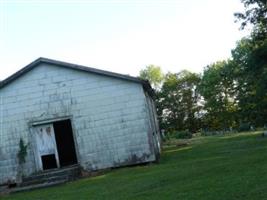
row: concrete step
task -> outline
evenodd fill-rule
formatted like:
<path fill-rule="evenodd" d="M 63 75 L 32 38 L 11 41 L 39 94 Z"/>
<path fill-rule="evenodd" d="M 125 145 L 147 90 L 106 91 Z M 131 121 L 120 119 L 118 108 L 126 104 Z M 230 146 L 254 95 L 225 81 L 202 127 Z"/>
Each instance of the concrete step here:
<path fill-rule="evenodd" d="M 0 195 L 3 194 L 5 194 L 8 190 L 8 185 L 0 185 Z"/>
<path fill-rule="evenodd" d="M 69 176 L 67 175 L 60 175 L 62 176 L 58 176 L 46 177 L 41 179 L 39 178 L 40 179 L 36 178 L 38 179 L 31 178 L 33 179 L 27 181 L 23 181 L 20 185 L 20 187 L 23 187 L 33 185 L 45 183 L 50 183 L 59 181 L 63 180 L 61 181 L 66 181 L 70 180 Z"/>
<path fill-rule="evenodd" d="M 71 166 L 63 168 L 48 170 L 47 170 L 33 174 L 30 176 L 23 178 L 23 182 L 32 181 L 32 180 L 41 179 L 45 179 L 50 177 L 59 176 L 63 176 L 67 175 L 72 176 L 79 176 L 80 174 L 80 169 L 79 165 L 75 165 Z"/>
<path fill-rule="evenodd" d="M 22 179 L 22 183 L 13 187 L 9 187 L 9 185 L 0 185 L 0 195 L 5 195 L 5 194 L 18 192 L 30 190 L 40 188 L 48 187 L 60 184 L 77 179 L 81 176 L 81 170 L 79 165 L 74 165 L 70 166 L 58 169 L 47 170 L 37 173 L 30 175 L 32 176 L 25 177 Z"/>
<path fill-rule="evenodd" d="M 26 177 L 22 179 L 22 183 L 18 186 L 22 187 L 25 187 L 33 185 L 45 184 L 49 184 L 55 182 L 61 182 L 61 181 L 65 182 L 69 181 L 74 180 L 80 177 L 81 173 L 79 165 L 74 165 L 76 166 L 72 166 L 64 168 L 49 170 L 44 171 L 39 173 L 34 174 L 28 177 Z"/>

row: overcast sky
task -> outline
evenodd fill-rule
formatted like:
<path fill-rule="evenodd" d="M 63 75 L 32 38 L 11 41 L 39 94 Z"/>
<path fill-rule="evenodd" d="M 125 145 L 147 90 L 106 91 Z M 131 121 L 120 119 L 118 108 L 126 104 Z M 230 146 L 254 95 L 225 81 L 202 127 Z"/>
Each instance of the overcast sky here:
<path fill-rule="evenodd" d="M 20 0 L 0 0 L 0 79 L 2 80 L 39 57 L 45 57 L 107 70 L 137 76 L 140 69 L 150 64 L 160 65 L 164 71 L 178 72 L 183 69 L 199 72 L 207 65 L 213 62 L 230 57 L 230 53 L 236 42 L 247 33 L 239 31 L 239 24 L 234 23 L 234 12 L 244 10 L 240 0 L 72 0 L 46 0 L 42 1 Z"/>

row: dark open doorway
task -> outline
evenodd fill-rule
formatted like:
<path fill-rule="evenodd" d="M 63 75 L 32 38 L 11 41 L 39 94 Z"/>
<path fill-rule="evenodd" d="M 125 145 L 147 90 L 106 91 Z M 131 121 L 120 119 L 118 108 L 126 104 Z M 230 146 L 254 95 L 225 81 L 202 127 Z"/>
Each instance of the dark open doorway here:
<path fill-rule="evenodd" d="M 77 164 L 77 160 L 73 135 L 71 123 L 70 119 L 66 120 L 55 122 L 53 124 L 57 146 L 59 161 L 61 167 Z"/>
<path fill-rule="evenodd" d="M 56 157 L 55 159 L 55 154 L 48 154 L 50 155 L 45 155 L 41 156 L 43 167 L 44 170 L 50 169 L 57 168 Z"/>

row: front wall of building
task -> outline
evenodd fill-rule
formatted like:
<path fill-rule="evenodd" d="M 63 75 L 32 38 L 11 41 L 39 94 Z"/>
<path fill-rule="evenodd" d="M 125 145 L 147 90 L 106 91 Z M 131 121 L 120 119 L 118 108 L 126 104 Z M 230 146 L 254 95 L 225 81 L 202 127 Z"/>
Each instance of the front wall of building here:
<path fill-rule="evenodd" d="M 18 162 L 17 155 L 19 148 L 19 141 L 21 137 L 29 146 L 26 161 L 23 167 L 23 174 L 28 175 L 36 171 L 35 150 L 33 138 L 32 124 L 44 120 L 56 120 L 62 118 L 71 118 L 78 162 L 85 169 L 90 170 L 94 170 L 151 161 L 155 161 L 155 152 L 149 132 L 151 129 L 149 126 L 151 117 L 149 112 L 147 98 L 145 95 L 141 84 L 109 77 L 97 75 L 45 64 L 41 64 L 0 90 L 0 183 L 16 180 L 18 176 Z"/>

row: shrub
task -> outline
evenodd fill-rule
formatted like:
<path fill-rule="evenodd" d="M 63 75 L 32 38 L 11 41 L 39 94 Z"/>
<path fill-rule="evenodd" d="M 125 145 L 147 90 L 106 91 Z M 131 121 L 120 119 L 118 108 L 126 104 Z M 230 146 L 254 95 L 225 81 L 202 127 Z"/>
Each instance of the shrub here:
<path fill-rule="evenodd" d="M 188 139 L 192 138 L 192 133 L 187 130 L 183 131 L 179 131 L 175 132 L 174 138 L 175 137 L 177 139 Z"/>
<path fill-rule="evenodd" d="M 238 129 L 239 132 L 250 131 L 251 129 L 250 123 L 241 123 Z"/>

